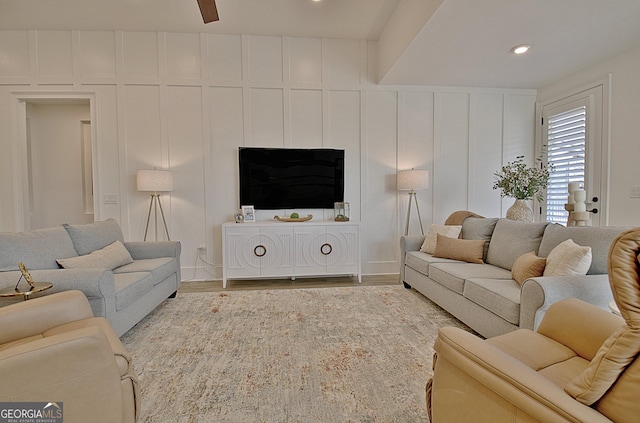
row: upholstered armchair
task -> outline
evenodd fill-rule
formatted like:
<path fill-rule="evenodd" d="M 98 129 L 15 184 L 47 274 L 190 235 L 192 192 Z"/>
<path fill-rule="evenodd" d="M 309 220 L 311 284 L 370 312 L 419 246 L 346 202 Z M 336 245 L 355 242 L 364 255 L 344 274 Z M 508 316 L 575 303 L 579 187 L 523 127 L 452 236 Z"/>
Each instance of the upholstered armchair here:
<path fill-rule="evenodd" d="M 640 227 L 623 233 L 611 244 L 608 260 L 608 271 L 611 288 L 622 318 L 604 310 L 576 299 L 569 299 L 556 303 L 549 308 L 536 332 L 523 329 L 485 340 L 457 328 L 442 328 L 435 343 L 434 376 L 427 384 L 427 408 L 431 422 L 612 422 L 637 422 L 640 415 L 640 403 L 638 396 L 640 381 L 640 280 L 639 272 Z"/>
<path fill-rule="evenodd" d="M 95 317 L 87 299 L 80 291 L 66 291 L 0 308 L 0 402 L 49 402 L 62 403 L 64 423 L 93 423 L 136 422 L 139 405 L 137 382 L 129 355 L 105 318 Z"/>

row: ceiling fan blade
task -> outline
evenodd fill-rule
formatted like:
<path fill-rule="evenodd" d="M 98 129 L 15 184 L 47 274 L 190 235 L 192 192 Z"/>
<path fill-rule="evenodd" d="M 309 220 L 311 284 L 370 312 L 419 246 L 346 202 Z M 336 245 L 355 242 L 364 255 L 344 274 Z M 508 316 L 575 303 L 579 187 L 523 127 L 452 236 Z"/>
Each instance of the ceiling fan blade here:
<path fill-rule="evenodd" d="M 198 0 L 198 2 L 201 13 L 203 19 L 205 24 L 208 23 L 219 20 L 218 12 L 216 7 L 215 0 Z"/>

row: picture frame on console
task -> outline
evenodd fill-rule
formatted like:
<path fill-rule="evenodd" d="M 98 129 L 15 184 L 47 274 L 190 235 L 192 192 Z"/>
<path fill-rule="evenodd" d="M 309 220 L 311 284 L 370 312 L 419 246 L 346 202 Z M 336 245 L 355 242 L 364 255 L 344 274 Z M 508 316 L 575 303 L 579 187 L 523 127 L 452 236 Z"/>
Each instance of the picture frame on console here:
<path fill-rule="evenodd" d="M 252 205 L 244 205 L 242 206 L 241 207 L 241 211 L 244 218 L 243 221 L 246 223 L 250 223 L 255 222 L 255 213 L 254 206 Z"/>

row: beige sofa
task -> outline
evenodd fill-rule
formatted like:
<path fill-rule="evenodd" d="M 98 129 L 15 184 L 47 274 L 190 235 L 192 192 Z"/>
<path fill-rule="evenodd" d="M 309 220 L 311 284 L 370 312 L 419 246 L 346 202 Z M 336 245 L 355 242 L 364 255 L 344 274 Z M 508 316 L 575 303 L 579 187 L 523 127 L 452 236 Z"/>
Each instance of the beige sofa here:
<path fill-rule="evenodd" d="M 126 242 L 119 224 L 113 218 L 104 221 L 81 225 L 65 225 L 19 233 L 0 233 L 0 288 L 14 286 L 20 277 L 18 262 L 23 262 L 31 272 L 34 280 L 52 282 L 54 287 L 41 295 L 76 289 L 82 291 L 88 299 L 95 315 L 107 318 L 119 337 L 127 331 L 170 296 L 175 296 L 180 284 L 180 263 L 181 243 L 174 241 L 142 242 Z M 17 301 L 3 300 L 0 305 Z"/>
<path fill-rule="evenodd" d="M 483 255 L 484 263 L 471 263 L 439 257 L 419 251 L 425 236 L 402 236 L 401 241 L 401 279 L 407 288 L 414 288 L 485 337 L 497 336 L 520 328 L 536 329 L 550 305 L 567 298 L 578 298 L 606 310 L 612 298 L 607 279 L 606 258 L 610 244 L 624 228 L 610 227 L 566 227 L 556 224 L 534 224 L 518 222 L 506 219 L 469 217 L 462 222 L 461 238 L 468 240 L 485 240 L 487 248 Z M 590 246 L 592 254 L 592 261 L 587 276 L 545 276 L 529 278 L 521 285 L 512 279 L 512 269 L 516 260 L 525 253 L 533 252 L 542 257 L 547 257 L 556 246 L 570 239 L 581 246 Z"/>
<path fill-rule="evenodd" d="M 604 310 L 576 299 L 569 299 L 556 303 L 550 307 L 536 332 L 523 329 L 485 340 L 457 328 L 442 328 L 435 343 L 434 377 L 427 384 L 427 408 L 432 423 L 465 422 L 481 423 L 522 422 L 603 422 L 636 423 L 640 417 L 640 402 L 638 396 L 640 381 L 640 268 L 638 254 L 640 250 L 640 227 L 623 233 L 613 241 L 609 255 L 609 272 L 610 286 L 622 318 Z"/>
<path fill-rule="evenodd" d="M 140 400 L 137 381 L 130 356 L 105 318 L 94 317 L 86 297 L 80 291 L 66 291 L 0 308 L 0 398 L 0 402 L 41 402 L 43 408 L 49 401 L 55 401 L 62 418 L 65 423 L 134 423 L 137 418 Z M 39 421 L 49 421 L 49 419 L 35 419 Z"/>

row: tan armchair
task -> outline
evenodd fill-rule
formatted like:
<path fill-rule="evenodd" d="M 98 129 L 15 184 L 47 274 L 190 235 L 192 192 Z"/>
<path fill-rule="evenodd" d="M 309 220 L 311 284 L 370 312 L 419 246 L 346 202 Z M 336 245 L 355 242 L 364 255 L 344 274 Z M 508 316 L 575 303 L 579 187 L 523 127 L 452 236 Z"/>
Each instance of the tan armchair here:
<path fill-rule="evenodd" d="M 0 402 L 63 402 L 64 423 L 93 423 L 136 422 L 139 405 L 137 379 L 134 373 L 131 358 L 105 318 L 95 317 L 85 296 L 79 291 L 66 291 L 0 308 Z"/>
<path fill-rule="evenodd" d="M 456 328 L 442 328 L 435 343 L 434 376 L 427 384 L 427 408 L 431 422 L 546 422 L 636 422 L 640 413 L 640 402 L 637 397 L 640 381 L 640 280 L 639 272 L 640 227 L 623 233 L 611 245 L 608 261 L 610 284 L 618 307 L 623 318 L 576 299 L 570 299 L 559 302 L 550 307 L 536 332 L 523 329 L 485 340 Z"/>

